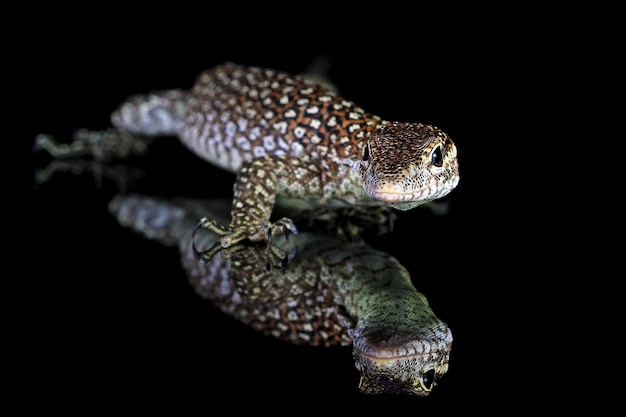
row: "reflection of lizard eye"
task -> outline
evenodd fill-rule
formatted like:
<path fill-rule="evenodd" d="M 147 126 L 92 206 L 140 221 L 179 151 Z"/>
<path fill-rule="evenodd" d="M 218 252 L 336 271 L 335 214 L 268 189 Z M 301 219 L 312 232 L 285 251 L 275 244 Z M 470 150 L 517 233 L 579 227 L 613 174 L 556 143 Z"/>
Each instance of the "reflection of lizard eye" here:
<path fill-rule="evenodd" d="M 435 371 L 436 370 L 432 369 L 423 374 L 423 384 L 426 389 L 431 389 L 434 383 L 435 379 Z"/>
<path fill-rule="evenodd" d="M 363 161 L 367 161 L 371 158 L 370 157 L 369 143 L 367 143 L 364 149 L 363 157 L 362 159 Z"/>
<path fill-rule="evenodd" d="M 441 150 L 442 149 L 438 146 L 433 152 L 431 159 L 433 165 L 437 167 L 441 167 L 443 164 L 443 158 Z"/>

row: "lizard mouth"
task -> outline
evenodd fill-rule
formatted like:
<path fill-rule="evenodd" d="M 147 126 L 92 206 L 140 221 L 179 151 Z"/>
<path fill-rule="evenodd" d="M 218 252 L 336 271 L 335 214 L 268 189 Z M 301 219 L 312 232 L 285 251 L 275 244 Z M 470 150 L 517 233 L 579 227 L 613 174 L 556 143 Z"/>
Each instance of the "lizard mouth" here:
<path fill-rule="evenodd" d="M 364 189 L 367 195 L 372 198 L 396 208 L 403 210 L 407 210 L 447 195 L 451 190 L 455 188 L 459 181 L 458 175 L 450 177 L 450 180 L 441 184 L 437 184 L 434 178 L 430 181 L 422 182 L 422 184 L 388 183 L 364 183 Z"/>
<path fill-rule="evenodd" d="M 423 396 L 427 396 L 436 383 L 436 379 L 447 371 L 445 366 L 438 373 L 432 352 L 420 352 L 410 349 L 405 353 L 393 352 L 384 349 L 373 352 L 362 352 L 357 367 L 361 371 L 360 390 L 365 393 L 402 393 Z"/>
<path fill-rule="evenodd" d="M 428 188 L 420 190 L 404 191 L 400 191 L 391 187 L 385 187 L 377 190 L 373 189 L 366 190 L 366 192 L 370 197 L 386 204 L 394 208 L 405 211 L 426 203 L 433 199 L 429 197 L 430 193 L 430 189 Z"/>
<path fill-rule="evenodd" d="M 369 190 L 368 195 L 373 198 L 386 203 L 397 203 L 413 201 L 418 200 L 425 194 L 427 194 L 428 190 L 407 192 L 403 191 L 398 191 L 388 188 L 380 190 Z"/>
<path fill-rule="evenodd" d="M 395 345 L 391 345 L 387 347 L 379 346 L 360 347 L 358 350 L 360 356 L 367 359 L 382 365 L 387 364 L 394 361 L 411 359 L 412 358 L 418 358 L 422 359 L 429 358 L 432 354 L 432 346 L 428 345 L 427 349 L 421 342 L 416 345 L 412 343 L 407 343 Z"/>

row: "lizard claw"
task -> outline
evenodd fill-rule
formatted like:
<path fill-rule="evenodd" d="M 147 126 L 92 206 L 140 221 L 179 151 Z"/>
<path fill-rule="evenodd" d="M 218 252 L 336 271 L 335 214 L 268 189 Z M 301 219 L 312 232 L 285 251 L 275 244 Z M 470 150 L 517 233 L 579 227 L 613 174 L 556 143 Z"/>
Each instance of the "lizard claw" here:
<path fill-rule="evenodd" d="M 207 261 L 216 253 L 221 249 L 229 248 L 238 243 L 246 239 L 252 242 L 259 242 L 267 239 L 267 245 L 266 250 L 270 248 L 273 236 L 282 234 L 288 242 L 290 234 L 298 235 L 298 231 L 292 220 L 287 218 L 283 218 L 274 223 L 264 223 L 254 234 L 248 234 L 245 227 L 238 229 L 232 225 L 228 228 L 223 226 L 212 220 L 205 217 L 201 219 L 195 227 L 192 233 L 192 247 L 196 258 Z M 207 229 L 221 236 L 219 243 L 214 243 L 209 250 L 200 252 L 196 249 L 195 240 L 196 234 L 201 229 Z M 296 255 L 289 253 L 284 256 L 283 263 L 288 263 Z"/>
<path fill-rule="evenodd" d="M 219 224 L 214 220 L 209 219 L 204 216 L 195 227 L 193 233 L 192 238 L 194 237 L 198 230 L 202 228 L 207 229 L 221 236 L 220 243 L 223 248 L 227 248 L 236 243 L 244 239 L 243 233 L 230 233 L 229 229 Z"/>
<path fill-rule="evenodd" d="M 203 261 L 205 263 L 209 261 L 213 256 L 216 253 L 222 248 L 216 241 L 209 249 L 201 251 L 198 250 L 196 244 L 196 236 L 197 232 L 201 229 L 205 229 L 214 230 L 210 227 L 206 225 L 210 224 L 218 229 L 220 227 L 217 223 L 206 218 L 202 218 L 194 228 L 192 232 L 191 239 L 192 250 L 194 255 L 196 259 Z"/>
<path fill-rule="evenodd" d="M 207 264 L 213 257 L 217 253 L 224 249 L 219 242 L 215 242 L 209 249 L 201 251 L 197 250 L 196 245 L 195 247 L 195 242 L 192 241 L 192 247 L 193 253 L 195 258 L 205 264 Z"/>

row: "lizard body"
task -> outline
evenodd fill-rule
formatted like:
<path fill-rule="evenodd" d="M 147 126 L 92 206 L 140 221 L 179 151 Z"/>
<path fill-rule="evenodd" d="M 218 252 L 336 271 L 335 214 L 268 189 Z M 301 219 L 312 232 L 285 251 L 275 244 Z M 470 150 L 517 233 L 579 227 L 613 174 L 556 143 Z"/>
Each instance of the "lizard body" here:
<path fill-rule="evenodd" d="M 420 123 L 390 122 L 370 113 L 342 97 L 334 90 L 303 76 L 293 76 L 281 71 L 225 63 L 200 74 L 191 90 L 169 90 L 131 97 L 112 113 L 111 122 L 120 135 L 132 134 L 139 137 L 176 136 L 193 152 L 211 163 L 236 174 L 230 224 L 226 227 L 204 216 L 199 225 L 222 235 L 221 246 L 227 247 L 244 239 L 259 241 L 270 239 L 273 234 L 298 230 L 287 216 L 270 223 L 276 201 L 300 201 L 312 206 L 331 207 L 391 207 L 401 210 L 407 210 L 445 196 L 458 185 L 459 178 L 456 146 L 447 134 L 436 127 Z M 137 147 L 126 145 L 129 150 Z"/>

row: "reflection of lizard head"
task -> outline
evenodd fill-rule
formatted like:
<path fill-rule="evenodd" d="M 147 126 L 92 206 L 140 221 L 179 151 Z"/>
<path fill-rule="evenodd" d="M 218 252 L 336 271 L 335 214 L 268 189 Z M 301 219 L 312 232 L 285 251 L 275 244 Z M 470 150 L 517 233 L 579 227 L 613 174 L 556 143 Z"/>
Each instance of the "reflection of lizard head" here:
<path fill-rule="evenodd" d="M 362 393 L 369 394 L 391 393 L 428 396 L 439 380 L 447 372 L 452 336 L 450 330 L 441 322 L 438 327 L 431 328 L 422 335 L 418 335 L 414 332 L 407 334 L 380 331 L 370 332 L 370 334 L 358 336 L 354 341 L 354 354 L 357 369 L 361 372 L 361 378 L 359 386 Z"/>

